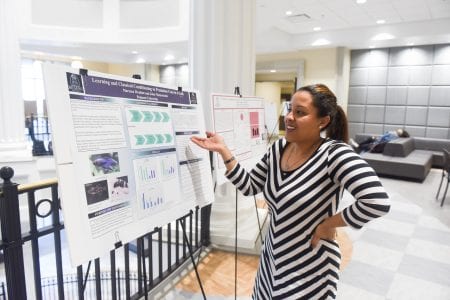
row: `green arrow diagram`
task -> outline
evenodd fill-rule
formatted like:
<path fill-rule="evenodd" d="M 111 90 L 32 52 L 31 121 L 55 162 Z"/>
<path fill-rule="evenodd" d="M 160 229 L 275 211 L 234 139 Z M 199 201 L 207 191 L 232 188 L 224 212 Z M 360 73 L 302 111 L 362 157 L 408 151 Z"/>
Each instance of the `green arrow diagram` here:
<path fill-rule="evenodd" d="M 164 122 L 168 122 L 170 118 L 168 113 L 164 112 L 161 113 L 163 118 L 162 122 L 163 121 Z"/>
<path fill-rule="evenodd" d="M 156 140 L 155 136 L 153 135 L 145 135 L 146 140 L 146 144 L 154 144 Z"/>
<path fill-rule="evenodd" d="M 145 138 L 141 135 L 135 135 L 136 141 L 136 145 L 143 145 L 145 141 Z"/>
<path fill-rule="evenodd" d="M 158 122 L 160 122 L 162 118 L 161 114 L 158 112 L 154 112 L 155 120 L 153 121 Z"/>
<path fill-rule="evenodd" d="M 142 116 L 140 112 L 136 110 L 132 110 L 128 111 L 132 114 L 131 122 L 139 122 L 142 118 Z"/>
<path fill-rule="evenodd" d="M 156 136 L 157 140 L 157 144 L 160 144 L 164 142 L 164 136 L 160 134 L 157 134 Z"/>
<path fill-rule="evenodd" d="M 152 122 L 153 118 L 153 114 L 150 112 L 146 111 L 142 111 L 142 113 L 144 116 L 143 122 Z"/>
<path fill-rule="evenodd" d="M 172 139 L 172 135 L 168 134 L 165 134 L 166 142 L 167 143 L 171 143 Z"/>

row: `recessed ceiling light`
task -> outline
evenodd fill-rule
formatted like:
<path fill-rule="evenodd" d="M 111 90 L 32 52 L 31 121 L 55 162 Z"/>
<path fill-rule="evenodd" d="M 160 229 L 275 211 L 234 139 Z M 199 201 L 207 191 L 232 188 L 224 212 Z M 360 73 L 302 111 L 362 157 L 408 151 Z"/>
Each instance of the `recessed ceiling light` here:
<path fill-rule="evenodd" d="M 313 30 L 316 31 L 320 31 L 321 29 L 321 27 L 317 26 L 318 27 L 314 27 Z"/>
<path fill-rule="evenodd" d="M 358 4 L 362 4 L 366 3 L 366 0 L 356 0 L 357 5 Z"/>
<path fill-rule="evenodd" d="M 318 39 L 311 44 L 313 46 L 321 46 L 331 44 L 331 42 L 330 41 L 326 39 L 321 38 L 319 39 Z"/>
<path fill-rule="evenodd" d="M 375 22 L 378 24 L 384 24 L 387 22 L 383 19 L 380 19 Z"/>
<path fill-rule="evenodd" d="M 373 37 L 372 36 L 372 40 L 388 40 L 393 39 L 396 37 L 391 34 L 387 33 L 382 33 L 378 34 Z"/>
<path fill-rule="evenodd" d="M 79 56 L 71 56 L 71 58 L 70 56 L 71 60 L 79 60 L 83 59 Z"/>
<path fill-rule="evenodd" d="M 292 15 L 294 13 L 291 11 L 287 11 L 284 13 L 288 16 Z"/>
<path fill-rule="evenodd" d="M 138 58 L 136 61 L 136 63 L 145 63 L 146 62 L 144 58 Z"/>
<path fill-rule="evenodd" d="M 376 47 L 374 45 L 370 45 L 369 48 L 372 49 Z"/>
<path fill-rule="evenodd" d="M 138 51 L 134 50 L 130 52 L 133 54 L 138 54 Z"/>
<path fill-rule="evenodd" d="M 169 61 L 174 60 L 175 57 L 173 55 L 169 54 L 165 56 L 164 59 L 165 61 Z"/>
<path fill-rule="evenodd" d="M 277 70 L 273 69 L 269 71 L 272 73 L 275 73 L 276 71 Z"/>
<path fill-rule="evenodd" d="M 411 42 L 406 45 L 410 46 L 413 46 L 414 44 L 415 43 Z"/>

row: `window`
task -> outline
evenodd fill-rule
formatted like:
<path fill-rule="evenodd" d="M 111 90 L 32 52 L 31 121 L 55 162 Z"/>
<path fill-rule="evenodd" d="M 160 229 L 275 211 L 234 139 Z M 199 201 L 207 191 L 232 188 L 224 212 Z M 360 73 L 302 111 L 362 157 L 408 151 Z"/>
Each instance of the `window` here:
<path fill-rule="evenodd" d="M 28 130 L 26 133 L 30 142 L 34 139 L 42 141 L 48 148 L 48 143 L 51 139 L 51 129 L 48 120 L 47 111 L 45 103 L 45 95 L 42 71 L 42 61 L 25 58 L 22 61 L 21 69 L 22 79 L 22 94 L 24 102 L 26 126 Z"/>

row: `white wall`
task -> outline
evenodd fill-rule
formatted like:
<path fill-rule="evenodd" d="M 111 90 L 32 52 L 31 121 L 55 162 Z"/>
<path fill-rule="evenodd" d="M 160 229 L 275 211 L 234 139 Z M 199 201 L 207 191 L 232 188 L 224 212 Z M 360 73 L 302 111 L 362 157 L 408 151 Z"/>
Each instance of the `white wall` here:
<path fill-rule="evenodd" d="M 255 94 L 257 97 L 261 97 L 265 99 L 265 101 L 271 102 L 276 104 L 277 106 L 277 111 L 280 111 L 280 103 L 281 97 L 280 99 L 281 91 L 281 83 L 277 82 L 256 82 L 255 89 Z"/>
<path fill-rule="evenodd" d="M 145 64 L 110 64 L 112 63 L 108 64 L 108 72 L 106 73 L 122 76 L 128 77 L 132 77 L 132 75 L 137 74 L 141 75 L 141 78 L 144 79 L 146 75 L 145 74 L 146 71 Z"/>
<path fill-rule="evenodd" d="M 256 82 L 255 87 L 255 94 L 257 97 L 261 97 L 265 99 L 265 101 L 269 103 L 266 107 L 266 123 L 269 134 L 278 134 L 278 128 L 277 124 L 281 106 L 280 103 L 281 99 L 280 98 L 281 93 L 282 83 L 278 82 Z M 268 115 L 271 111 L 272 115 Z M 273 106 L 275 108 L 272 111 Z"/>

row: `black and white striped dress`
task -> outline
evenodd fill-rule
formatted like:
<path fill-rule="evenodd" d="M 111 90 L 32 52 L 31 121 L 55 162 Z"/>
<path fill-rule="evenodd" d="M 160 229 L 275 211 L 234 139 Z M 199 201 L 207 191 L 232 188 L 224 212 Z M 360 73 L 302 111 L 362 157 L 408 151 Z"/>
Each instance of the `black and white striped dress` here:
<path fill-rule="evenodd" d="M 269 207 L 270 215 L 270 224 L 261 255 L 252 299 L 328 299 L 336 297 L 340 262 L 340 250 L 336 241 L 321 240 L 316 248 L 310 247 L 312 232 L 324 219 L 335 214 L 344 188 L 348 190 L 357 200 L 342 211 L 343 220 L 352 228 L 361 228 L 366 222 L 383 215 L 389 211 L 389 199 L 374 170 L 347 145 L 327 138 L 311 157 L 297 169 L 289 172 L 282 172 L 280 162 L 287 143 L 285 139 L 280 139 L 272 145 L 259 163 L 249 173 L 238 164 L 225 175 L 244 195 L 253 195 L 263 191 Z"/>

